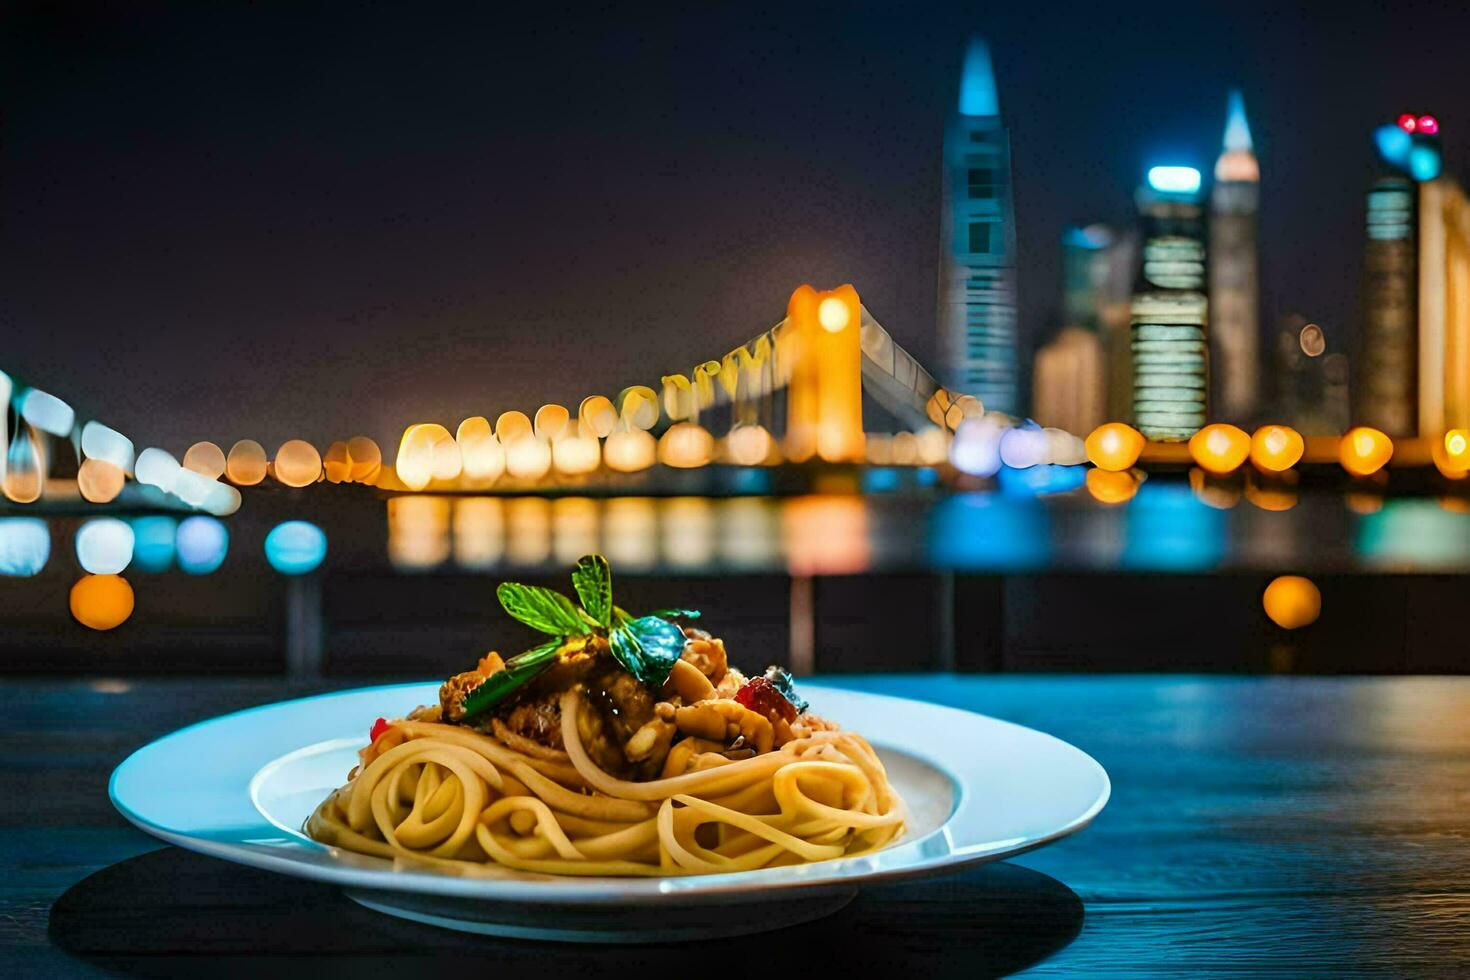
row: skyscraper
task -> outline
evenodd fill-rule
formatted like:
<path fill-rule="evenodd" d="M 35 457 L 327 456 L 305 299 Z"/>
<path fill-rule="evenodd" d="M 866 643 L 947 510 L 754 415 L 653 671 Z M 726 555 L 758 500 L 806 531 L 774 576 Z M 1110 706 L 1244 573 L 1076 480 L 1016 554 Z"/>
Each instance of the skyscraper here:
<path fill-rule="evenodd" d="M 1137 201 L 1142 219 L 1142 260 L 1131 308 L 1132 351 L 1135 425 L 1148 438 L 1163 441 L 1185 441 L 1206 422 L 1209 389 L 1208 304 L 1206 293 L 1206 248 L 1198 169 L 1182 166 L 1160 166 L 1149 169 L 1146 184 L 1138 192 Z"/>
<path fill-rule="evenodd" d="M 1357 378 L 1353 388 L 1354 420 L 1381 429 L 1391 435 L 1439 437 L 1447 427 L 1463 425 L 1470 403 L 1470 300 L 1465 292 L 1470 233 L 1464 195 L 1450 178 L 1443 177 L 1438 119 L 1430 115 L 1403 114 L 1395 123 L 1381 126 L 1373 134 L 1380 158 L 1389 172 L 1375 180 L 1367 193 L 1366 242 L 1363 284 L 1363 326 Z"/>
<path fill-rule="evenodd" d="M 1358 363 L 1360 374 L 1354 387 L 1354 422 L 1376 427 L 1392 436 L 1412 435 L 1417 431 L 1418 367 L 1415 219 L 1415 187 L 1406 177 L 1390 176 L 1376 180 L 1366 195 L 1366 243 L 1363 272 L 1364 327 Z"/>
<path fill-rule="evenodd" d="M 944 147 L 938 316 L 942 382 L 950 389 L 978 396 L 987 408 L 1013 414 L 1019 411 L 1014 209 L 1012 196 L 1009 136 L 1001 120 L 988 46 L 978 38 L 971 41 L 965 59 L 956 114 L 950 120 Z"/>
<path fill-rule="evenodd" d="M 1235 89 L 1229 95 L 1223 150 L 1215 165 L 1215 182 L 1212 190 L 1209 238 L 1209 322 L 1213 411 L 1216 418 L 1244 424 L 1250 421 L 1259 401 L 1261 366 L 1259 362 L 1259 274 L 1257 248 L 1257 224 L 1259 171 L 1241 93 Z"/>
<path fill-rule="evenodd" d="M 1036 352 L 1033 363 L 1032 416 L 1045 425 L 1056 426 L 1075 432 L 1088 432 L 1107 419 L 1109 386 L 1108 329 L 1118 318 L 1118 307 L 1122 309 L 1122 328 L 1126 335 L 1128 297 L 1131 286 L 1131 269 L 1120 276 L 1119 262 L 1129 256 L 1111 229 L 1103 225 L 1066 228 L 1061 239 L 1062 266 L 1061 329 Z"/>

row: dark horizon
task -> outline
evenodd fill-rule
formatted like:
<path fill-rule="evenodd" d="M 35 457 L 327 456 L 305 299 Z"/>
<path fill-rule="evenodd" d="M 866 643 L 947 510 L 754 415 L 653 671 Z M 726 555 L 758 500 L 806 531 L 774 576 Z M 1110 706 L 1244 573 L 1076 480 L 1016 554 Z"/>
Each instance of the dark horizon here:
<path fill-rule="evenodd" d="M 637 20 L 620 10 L 542 10 L 513 22 L 479 8 L 440 13 L 348 6 L 191 8 L 161 4 L 124 12 L 21 4 L 4 19 L 0 112 L 0 268 L 5 269 L 0 366 L 149 444 L 179 453 L 196 439 L 327 442 L 364 431 L 392 449 L 403 426 L 604 395 L 722 353 L 778 320 L 795 285 L 851 282 L 897 339 L 932 364 L 941 140 L 969 33 L 991 41 L 1003 115 L 1013 138 L 1024 356 L 1054 327 L 1060 280 L 1058 238 L 1067 224 L 1132 222 L 1131 192 L 1150 163 L 1189 162 L 1208 174 L 1218 150 L 1228 87 L 1242 87 L 1262 168 L 1263 324 L 1296 312 L 1323 325 L 1335 350 L 1349 341 L 1357 319 L 1363 196 L 1374 169 L 1371 129 L 1407 109 L 1441 117 L 1448 174 L 1464 173 L 1470 114 L 1451 100 L 1470 90 L 1470 65 L 1458 54 L 1468 17 L 1448 8 L 1313 15 L 1238 6 L 986 10 L 958 4 L 916 16 L 872 6 L 762 12 L 731 4 Z"/>

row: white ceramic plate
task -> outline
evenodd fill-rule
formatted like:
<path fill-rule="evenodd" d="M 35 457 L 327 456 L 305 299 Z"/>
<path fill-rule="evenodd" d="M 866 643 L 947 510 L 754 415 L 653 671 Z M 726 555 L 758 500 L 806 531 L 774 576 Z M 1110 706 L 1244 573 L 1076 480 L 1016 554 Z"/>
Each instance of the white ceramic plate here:
<path fill-rule="evenodd" d="M 892 782 L 912 810 L 908 831 L 898 843 L 872 855 L 725 875 L 646 879 L 578 878 L 530 874 L 493 866 L 460 875 L 329 848 L 308 839 L 299 831 L 312 809 L 345 779 L 376 717 L 400 717 L 414 706 L 437 701 L 437 684 L 407 684 L 346 691 L 254 708 L 184 728 L 135 752 L 113 772 L 109 795 L 120 812 L 142 830 L 181 847 L 258 868 L 340 885 L 357 901 L 385 912 L 439 925 L 500 935 L 582 941 L 654 941 L 749 933 L 814 919 L 843 906 L 863 883 L 942 872 L 1026 851 L 1084 828 L 1103 807 L 1111 793 L 1108 775 L 1089 755 L 1051 736 L 989 717 L 926 703 L 803 683 L 803 691 L 819 713 L 865 735 L 881 754 Z"/>

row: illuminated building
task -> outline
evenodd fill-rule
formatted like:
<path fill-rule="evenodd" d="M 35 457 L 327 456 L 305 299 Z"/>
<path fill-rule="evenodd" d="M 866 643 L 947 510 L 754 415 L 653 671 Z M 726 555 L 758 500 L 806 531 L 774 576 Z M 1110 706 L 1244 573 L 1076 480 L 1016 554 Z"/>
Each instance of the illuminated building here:
<path fill-rule="evenodd" d="M 1460 186 L 1442 173 L 1439 121 L 1434 116 L 1407 114 L 1375 130 L 1374 139 L 1381 162 L 1392 171 L 1373 182 L 1367 196 L 1367 235 L 1363 288 L 1363 326 L 1360 374 L 1354 387 L 1354 418 L 1396 436 L 1414 434 L 1436 439 L 1444 430 L 1470 422 L 1470 207 Z"/>
<path fill-rule="evenodd" d="M 1394 435 L 1407 435 L 1417 430 L 1417 299 L 1414 240 L 1415 196 L 1413 183 L 1401 175 L 1377 179 L 1367 194 L 1367 238 L 1363 276 L 1364 327 L 1358 364 L 1361 373 L 1354 388 L 1354 419 Z"/>
<path fill-rule="evenodd" d="M 1106 412 L 1106 359 L 1098 333 L 1074 326 L 1067 326 L 1037 352 L 1033 365 L 1033 415 L 1044 423 L 1074 431 L 1089 431 L 1103 422 Z"/>
<path fill-rule="evenodd" d="M 957 114 L 952 117 L 945 140 L 938 315 L 942 382 L 953 390 L 978 396 L 987 409 L 1013 414 L 1019 410 L 1015 268 L 1015 232 L 1008 133 L 1001 120 L 989 52 L 983 40 L 972 40 L 965 59 Z"/>
<path fill-rule="evenodd" d="M 1206 422 L 1209 381 L 1207 297 L 1205 293 L 1206 245 L 1200 194 L 1200 171 L 1188 166 L 1155 166 L 1148 171 L 1146 184 L 1138 192 L 1137 201 L 1142 219 L 1142 260 L 1132 302 L 1133 415 L 1137 428 L 1151 440 L 1186 441 Z"/>
<path fill-rule="evenodd" d="M 1209 325 L 1213 415 L 1243 422 L 1249 420 L 1259 401 L 1259 273 L 1257 247 L 1257 217 L 1259 198 L 1259 171 L 1241 93 L 1237 90 L 1230 93 L 1222 153 L 1215 164 L 1215 182 L 1212 189 L 1209 240 Z"/>
<path fill-rule="evenodd" d="M 1454 179 L 1444 176 L 1419 184 L 1418 225 L 1419 435 L 1435 440 L 1447 430 L 1470 426 L 1470 200 Z"/>
<path fill-rule="evenodd" d="M 1062 235 L 1062 328 L 1053 339 L 1038 350 L 1033 365 L 1033 415 L 1045 423 L 1081 432 L 1090 431 L 1110 416 L 1112 381 L 1108 351 L 1126 349 L 1128 296 L 1131 285 L 1131 250 L 1106 226 L 1094 225 L 1083 228 L 1069 228 Z M 1126 414 L 1131 390 L 1116 408 Z M 1122 388 L 1129 389 L 1131 373 L 1122 378 Z"/>

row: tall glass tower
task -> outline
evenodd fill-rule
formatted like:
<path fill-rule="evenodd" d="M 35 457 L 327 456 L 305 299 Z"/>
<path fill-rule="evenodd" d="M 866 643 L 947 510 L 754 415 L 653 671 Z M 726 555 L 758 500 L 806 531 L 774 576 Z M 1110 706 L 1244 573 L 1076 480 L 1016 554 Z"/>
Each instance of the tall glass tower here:
<path fill-rule="evenodd" d="M 1209 301 L 1212 366 L 1212 399 L 1215 418 L 1242 424 L 1250 422 L 1259 402 L 1260 375 L 1259 352 L 1259 273 L 1257 247 L 1257 216 L 1259 200 L 1259 169 L 1240 91 L 1230 92 L 1222 153 L 1215 164 L 1215 182 L 1212 190 L 1209 241 Z"/>
<path fill-rule="evenodd" d="M 956 115 L 951 119 L 945 139 L 938 314 L 942 382 L 950 389 L 978 396 L 988 410 L 1019 413 L 1015 263 L 1016 240 L 1012 194 L 1009 137 L 1001 119 L 988 46 L 981 40 L 973 39 L 966 54 Z"/>
<path fill-rule="evenodd" d="M 1206 245 L 1199 171 L 1187 166 L 1160 166 L 1149 169 L 1146 183 L 1136 198 L 1142 218 L 1142 263 L 1131 306 L 1134 415 L 1137 428 L 1148 438 L 1161 441 L 1185 441 L 1206 422 L 1209 389 L 1208 304 L 1206 293 Z"/>

